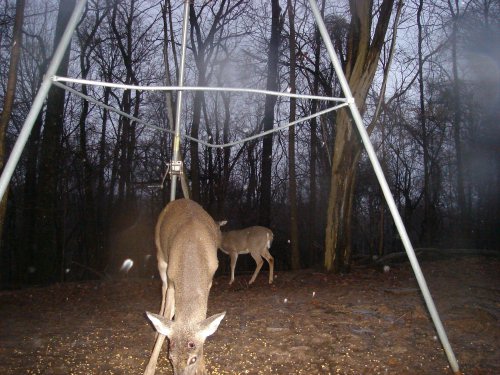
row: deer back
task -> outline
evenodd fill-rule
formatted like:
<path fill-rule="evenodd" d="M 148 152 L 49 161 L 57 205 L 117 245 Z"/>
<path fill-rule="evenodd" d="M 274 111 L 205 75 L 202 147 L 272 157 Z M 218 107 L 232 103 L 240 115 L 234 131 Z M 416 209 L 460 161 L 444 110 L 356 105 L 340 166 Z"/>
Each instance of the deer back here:
<path fill-rule="evenodd" d="M 211 216 L 196 202 L 186 199 L 178 199 L 168 204 L 160 215 L 156 228 L 155 240 L 158 252 L 158 260 L 163 260 L 168 264 L 167 273 L 167 279 L 175 284 L 176 306 L 177 316 L 182 311 L 183 301 L 187 299 L 187 303 L 194 302 L 191 298 L 191 294 L 198 294 L 202 292 L 203 297 L 208 298 L 208 294 L 212 281 L 213 276 L 218 266 L 217 249 L 221 240 L 221 235 L 219 225 L 215 223 Z M 206 311 L 206 301 L 204 305 Z"/>
<path fill-rule="evenodd" d="M 273 234 L 270 229 L 260 226 L 252 226 L 244 229 L 222 232 L 221 248 L 228 252 L 235 252 L 241 254 L 248 253 L 254 250 L 263 248 L 266 245 L 268 249 L 273 239 Z"/>

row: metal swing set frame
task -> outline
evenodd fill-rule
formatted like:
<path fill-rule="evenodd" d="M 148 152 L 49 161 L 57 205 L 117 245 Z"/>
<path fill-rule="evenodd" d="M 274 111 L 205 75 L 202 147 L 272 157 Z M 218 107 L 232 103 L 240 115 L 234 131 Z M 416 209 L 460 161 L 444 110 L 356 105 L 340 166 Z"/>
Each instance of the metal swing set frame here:
<path fill-rule="evenodd" d="M 37 117 L 42 108 L 50 87 L 55 85 L 94 103 L 157 130 L 173 133 L 173 150 L 170 165 L 171 187 L 170 199 L 175 200 L 177 178 L 182 172 L 182 162 L 180 158 L 180 143 L 182 137 L 197 142 L 207 147 L 229 147 L 279 131 L 346 106 L 349 108 L 351 114 L 377 178 L 410 262 L 427 307 L 452 370 L 456 374 L 460 373 L 459 367 L 417 259 L 414 250 L 371 142 L 343 71 L 315 0 L 309 0 L 310 6 L 330 59 L 340 83 L 344 98 L 337 98 L 286 93 L 244 88 L 190 87 L 184 85 L 184 74 L 188 28 L 189 5 L 192 0 L 184 0 L 180 70 L 178 86 L 151 87 L 126 85 L 69 78 L 57 77 L 56 72 L 86 6 L 86 0 L 77 0 L 75 8 L 69 20 L 64 33 L 55 51 L 41 85 L 23 125 L 0 178 L 0 200 L 3 197 L 31 132 Z M 183 91 L 214 91 L 241 92 L 338 102 L 339 104 L 282 126 L 234 142 L 223 144 L 213 144 L 180 133 Z M 123 89 L 177 91 L 175 130 L 173 131 L 151 125 L 126 113 L 105 105 L 60 82 L 113 87 Z"/>

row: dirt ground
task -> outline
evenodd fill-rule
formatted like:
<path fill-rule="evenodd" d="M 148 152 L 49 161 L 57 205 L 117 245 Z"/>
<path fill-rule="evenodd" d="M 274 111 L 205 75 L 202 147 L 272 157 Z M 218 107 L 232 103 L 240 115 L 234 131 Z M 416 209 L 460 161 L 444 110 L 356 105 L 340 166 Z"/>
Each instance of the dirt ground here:
<path fill-rule="evenodd" d="M 218 330 L 205 344 L 205 357 L 210 374 L 451 374 L 448 362 L 422 298 L 410 266 L 405 262 L 391 265 L 387 272 L 370 267 L 356 266 L 348 275 L 329 275 L 310 270 L 295 272 L 278 272 L 273 286 L 267 284 L 267 269 L 262 270 L 255 284 L 248 288 L 249 275 L 237 275 L 235 283 L 230 287 L 227 276 L 216 276 L 209 300 L 209 314 L 228 311 Z M 120 280 L 57 284 L 49 287 L 0 292 L 0 374 L 143 374 L 155 335 L 144 314 L 145 310 L 157 312 L 160 304 L 160 281 L 156 279 L 124 279 Z M 453 256 L 446 259 L 421 260 L 422 269 L 463 374 L 500 374 L 500 259 L 496 257 L 474 256 Z M 163 351 L 156 374 L 172 374 L 171 368 Z"/>

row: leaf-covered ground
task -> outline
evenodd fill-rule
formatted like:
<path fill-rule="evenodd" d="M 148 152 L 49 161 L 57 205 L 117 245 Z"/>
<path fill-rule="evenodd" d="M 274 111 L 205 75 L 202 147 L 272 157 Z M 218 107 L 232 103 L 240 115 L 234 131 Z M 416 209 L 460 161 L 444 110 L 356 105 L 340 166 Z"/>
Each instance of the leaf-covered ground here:
<path fill-rule="evenodd" d="M 448 362 L 425 306 L 410 266 L 406 263 L 391 266 L 387 273 L 367 267 L 355 267 L 349 275 L 329 275 L 309 270 L 297 272 L 278 272 L 273 286 L 267 285 L 267 270 L 262 270 L 255 284 L 248 288 L 249 275 L 237 275 L 235 283 L 229 288 L 227 275 L 215 277 L 209 301 L 209 314 L 228 311 L 217 332 L 207 340 L 204 353 L 210 374 L 451 374 Z M 0 374 L 142 374 L 154 341 L 154 332 L 144 316 L 145 310 L 157 312 L 160 302 L 160 283 L 158 279 L 123 279 L 119 280 L 60 284 L 47 287 L 0 292 Z M 462 371 L 466 374 L 500 374 L 500 261 L 497 257 L 463 256 L 422 261 L 421 266 Z M 171 374 L 171 368 L 163 352 L 156 374 Z"/>

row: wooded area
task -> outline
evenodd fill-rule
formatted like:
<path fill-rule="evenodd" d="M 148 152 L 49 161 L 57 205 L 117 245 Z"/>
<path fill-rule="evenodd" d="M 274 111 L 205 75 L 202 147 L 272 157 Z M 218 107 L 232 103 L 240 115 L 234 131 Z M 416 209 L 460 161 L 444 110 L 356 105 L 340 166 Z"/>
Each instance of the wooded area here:
<path fill-rule="evenodd" d="M 500 152 L 500 2 L 496 0 L 437 1 L 423 0 L 348 0 L 337 2 L 318 0 L 318 4 L 414 247 L 478 248 L 498 250 L 500 242 Z M 117 274 L 125 258 L 135 261 L 130 273 L 147 276 L 156 274 L 153 239 L 154 222 L 169 198 L 170 184 L 159 187 L 172 153 L 172 137 L 141 122 L 171 130 L 176 113 L 176 93 L 70 84 L 77 91 L 143 121 L 138 122 L 56 87 L 52 87 L 0 207 L 0 267 L 2 287 L 104 277 Z M 276 235 L 271 250 L 278 270 L 320 267 L 329 271 L 348 271 L 354 256 L 382 256 L 402 249 L 402 244 L 348 111 L 341 109 L 284 131 L 228 148 L 210 148 L 186 141 L 180 146 L 191 194 L 217 220 L 228 219 L 228 230 L 258 224 L 270 227 Z M 336 97 L 343 95 L 306 0 L 219 0 L 193 2 L 190 6 L 185 86 L 244 87 Z M 171 86 L 178 82 L 183 2 L 162 0 L 90 1 L 57 75 L 101 81 L 146 86 Z M 33 2 L 0 0 L 0 168 L 4 166 L 76 1 Z M 241 93 L 186 91 L 181 115 L 184 134 L 216 143 L 226 143 L 268 130 L 333 106 L 330 102 Z"/>

